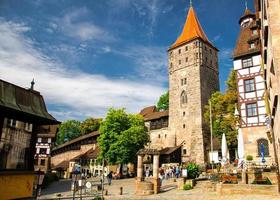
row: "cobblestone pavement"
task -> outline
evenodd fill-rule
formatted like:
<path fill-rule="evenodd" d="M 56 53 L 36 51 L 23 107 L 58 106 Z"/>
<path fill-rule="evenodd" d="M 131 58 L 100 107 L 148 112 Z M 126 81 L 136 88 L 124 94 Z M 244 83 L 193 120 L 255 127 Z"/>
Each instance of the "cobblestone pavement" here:
<path fill-rule="evenodd" d="M 155 195 L 145 196 L 135 196 L 135 179 L 123 179 L 121 180 L 113 180 L 112 185 L 105 185 L 105 190 L 108 190 L 108 195 L 104 196 L 106 200 L 151 200 L 149 199 L 158 200 L 184 200 L 182 199 L 191 200 L 244 200 L 280 200 L 280 196 L 258 195 L 227 195 L 219 196 L 214 192 L 204 192 L 203 185 L 200 181 L 192 190 L 186 191 L 176 189 L 176 183 L 168 182 L 163 183 L 164 190 L 160 193 Z M 56 198 L 58 193 L 62 194 L 62 197 L 68 197 L 69 199 L 72 197 L 72 193 L 70 190 L 71 184 L 71 180 L 63 180 L 53 184 L 48 188 L 42 191 L 42 195 L 39 199 L 52 199 Z M 124 188 L 123 189 L 123 195 L 119 195 L 120 187 Z M 92 198 L 82 198 L 85 199 L 94 199 Z M 75 196 L 79 199 L 78 195 Z"/>

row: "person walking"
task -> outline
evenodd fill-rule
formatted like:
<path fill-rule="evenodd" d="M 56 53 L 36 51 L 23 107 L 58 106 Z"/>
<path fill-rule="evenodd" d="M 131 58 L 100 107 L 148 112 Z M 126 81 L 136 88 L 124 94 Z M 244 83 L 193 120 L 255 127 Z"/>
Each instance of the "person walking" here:
<path fill-rule="evenodd" d="M 179 166 L 177 166 L 176 169 L 176 178 L 179 178 L 180 173 Z"/>
<path fill-rule="evenodd" d="M 113 172 L 111 170 L 110 172 L 107 176 L 108 184 L 111 185 L 113 176 Z"/>

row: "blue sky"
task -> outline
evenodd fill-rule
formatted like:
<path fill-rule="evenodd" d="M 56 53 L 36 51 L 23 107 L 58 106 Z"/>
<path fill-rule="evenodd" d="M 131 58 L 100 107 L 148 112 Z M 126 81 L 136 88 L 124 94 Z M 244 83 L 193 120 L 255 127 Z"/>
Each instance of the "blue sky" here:
<path fill-rule="evenodd" d="M 78 0 L 0 0 L 0 78 L 24 87 L 29 87 L 31 80 L 35 78 L 35 89 L 40 91 L 46 101 L 49 112 L 59 120 L 63 120 L 72 118 L 82 120 L 88 117 L 103 117 L 109 107 L 125 107 L 128 112 L 137 113 L 143 107 L 155 104 L 159 96 L 168 89 L 167 56 L 166 50 L 176 39 L 182 30 L 189 6 L 189 0 Z M 225 89 L 225 81 L 232 66 L 231 54 L 239 32 L 238 20 L 245 10 L 245 0 L 193 0 L 193 4 L 201 24 L 208 37 L 220 51 L 219 56 L 220 82 L 221 90 Z M 253 8 L 252 1 L 248 1 L 249 8 Z"/>

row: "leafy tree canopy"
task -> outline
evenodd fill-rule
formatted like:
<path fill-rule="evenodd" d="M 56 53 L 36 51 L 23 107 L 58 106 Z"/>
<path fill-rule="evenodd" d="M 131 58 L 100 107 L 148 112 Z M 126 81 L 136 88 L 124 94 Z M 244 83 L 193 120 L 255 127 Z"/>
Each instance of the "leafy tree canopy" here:
<path fill-rule="evenodd" d="M 87 119 L 83 121 L 80 125 L 81 133 L 83 134 L 87 134 L 91 132 L 96 131 L 98 130 L 102 119 L 87 118 Z"/>
<path fill-rule="evenodd" d="M 210 99 L 212 106 L 213 135 L 217 136 L 221 140 L 222 134 L 225 133 L 227 139 L 227 143 L 229 147 L 233 148 L 237 146 L 237 136 L 236 123 L 236 119 L 234 115 L 235 106 L 237 102 L 237 84 L 236 73 L 233 69 L 229 75 L 227 82 L 226 80 L 227 88 L 225 94 L 218 92 L 213 93 Z M 210 113 L 209 105 L 206 105 L 206 111 L 204 115 L 205 120 L 209 125 Z"/>
<path fill-rule="evenodd" d="M 162 95 L 161 96 L 158 101 L 157 104 L 157 110 L 160 111 L 168 110 L 169 108 L 169 92 L 167 92 Z"/>
<path fill-rule="evenodd" d="M 59 126 L 59 132 L 58 130 L 56 141 L 56 145 L 59 145 L 71 140 L 75 138 L 80 136 L 81 135 L 80 122 L 76 120 L 68 120 L 64 122 Z"/>
<path fill-rule="evenodd" d="M 136 154 L 138 150 L 142 149 L 149 140 L 142 116 L 138 115 L 131 114 L 127 114 L 124 109 L 116 109 L 110 108 L 105 119 L 105 120 L 101 122 L 100 130 L 100 135 L 98 138 L 98 143 L 101 150 L 99 156 L 100 159 L 104 158 L 111 164 L 119 164 L 136 163 Z"/>

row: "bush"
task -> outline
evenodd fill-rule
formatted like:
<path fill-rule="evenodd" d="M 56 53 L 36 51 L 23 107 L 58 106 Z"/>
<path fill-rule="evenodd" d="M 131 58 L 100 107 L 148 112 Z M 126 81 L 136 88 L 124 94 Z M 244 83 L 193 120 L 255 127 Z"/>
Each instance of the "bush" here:
<path fill-rule="evenodd" d="M 246 158 L 247 161 L 252 161 L 253 160 L 253 156 L 251 155 L 247 155 Z"/>
<path fill-rule="evenodd" d="M 199 165 L 198 165 L 195 163 L 192 162 L 188 164 L 187 167 L 188 178 L 190 179 L 194 179 L 198 177 L 199 175 Z"/>
<path fill-rule="evenodd" d="M 269 178 L 266 177 L 265 179 L 261 180 L 255 180 L 251 183 L 254 184 L 268 185 L 272 185 L 272 183 Z"/>
<path fill-rule="evenodd" d="M 184 184 L 183 186 L 183 190 L 188 190 L 192 189 L 192 186 L 189 184 Z"/>

